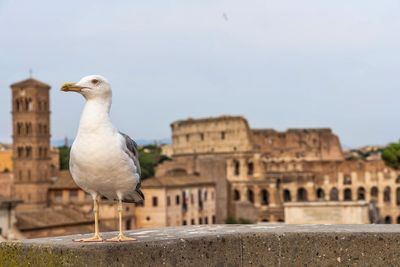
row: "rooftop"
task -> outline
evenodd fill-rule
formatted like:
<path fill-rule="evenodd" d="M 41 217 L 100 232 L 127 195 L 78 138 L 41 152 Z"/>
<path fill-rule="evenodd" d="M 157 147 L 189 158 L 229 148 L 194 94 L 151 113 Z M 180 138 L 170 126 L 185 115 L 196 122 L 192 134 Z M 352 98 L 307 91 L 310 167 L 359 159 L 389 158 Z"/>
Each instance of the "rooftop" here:
<path fill-rule="evenodd" d="M 184 175 L 180 176 L 168 176 L 154 177 L 146 179 L 142 182 L 142 187 L 145 188 L 153 188 L 158 187 L 162 188 L 167 187 L 169 188 L 174 187 L 188 187 L 202 185 L 212 185 L 215 183 L 213 179 L 205 177 L 194 175 Z"/>
<path fill-rule="evenodd" d="M 35 86 L 40 88 L 49 89 L 50 89 L 50 85 L 49 85 L 45 83 L 40 81 L 33 78 L 29 78 L 12 84 L 11 87 L 14 88 L 21 88 L 29 86 Z"/>

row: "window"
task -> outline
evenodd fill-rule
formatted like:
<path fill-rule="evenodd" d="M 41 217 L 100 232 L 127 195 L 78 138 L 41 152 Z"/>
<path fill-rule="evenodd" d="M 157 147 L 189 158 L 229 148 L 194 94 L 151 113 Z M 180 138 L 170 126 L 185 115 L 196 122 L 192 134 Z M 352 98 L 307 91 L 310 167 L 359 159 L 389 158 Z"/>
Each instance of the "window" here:
<path fill-rule="evenodd" d="M 335 187 L 331 189 L 330 194 L 330 200 L 333 201 L 339 201 L 339 198 L 338 189 Z"/>
<path fill-rule="evenodd" d="M 344 177 L 343 184 L 347 185 L 351 185 L 352 184 L 351 177 L 350 175 L 344 175 Z"/>
<path fill-rule="evenodd" d="M 221 139 L 224 140 L 225 138 L 225 132 L 221 132 Z"/>
<path fill-rule="evenodd" d="M 190 135 L 188 134 L 186 134 L 186 141 L 189 142 L 190 140 Z"/>
<path fill-rule="evenodd" d="M 212 217 L 212 224 L 215 224 L 216 222 L 216 217 L 214 214 Z"/>
<path fill-rule="evenodd" d="M 190 195 L 190 199 L 191 205 L 194 205 L 194 195 L 192 192 Z"/>
<path fill-rule="evenodd" d="M 254 192 L 250 189 L 248 189 L 247 192 L 247 199 L 250 203 L 254 203 Z"/>
<path fill-rule="evenodd" d="M 240 175 L 240 162 L 236 160 L 234 160 L 234 175 L 236 176 Z"/>
<path fill-rule="evenodd" d="M 170 196 L 167 196 L 167 206 L 170 206 L 171 204 L 171 200 Z"/>
<path fill-rule="evenodd" d="M 365 189 L 363 187 L 359 187 L 357 191 L 357 200 L 365 200 Z"/>
<path fill-rule="evenodd" d="M 400 183 L 400 176 L 397 176 L 396 181 L 396 183 Z"/>
<path fill-rule="evenodd" d="M 291 194 L 289 190 L 287 189 L 285 189 L 283 193 L 284 197 L 284 202 L 291 202 Z"/>
<path fill-rule="evenodd" d="M 398 216 L 397 219 L 397 224 L 400 224 L 400 216 Z"/>
<path fill-rule="evenodd" d="M 18 147 L 17 152 L 18 150 L 17 154 L 18 152 L 18 158 L 22 158 L 23 156 L 23 148 L 22 147 Z"/>
<path fill-rule="evenodd" d="M 175 203 L 176 201 L 176 205 L 180 205 L 180 196 L 178 195 L 176 195 L 175 201 L 176 199 Z"/>
<path fill-rule="evenodd" d="M 384 222 L 385 220 L 385 224 L 392 224 L 392 220 L 391 216 L 386 216 Z"/>
<path fill-rule="evenodd" d="M 344 191 L 344 201 L 351 201 L 352 199 L 352 190 L 350 188 L 346 188 Z"/>
<path fill-rule="evenodd" d="M 372 198 L 374 198 L 376 200 L 378 197 L 378 189 L 375 185 L 374 187 L 372 187 L 370 191 L 371 197 Z"/>
<path fill-rule="evenodd" d="M 191 225 L 195 225 L 195 219 L 191 219 Z"/>
<path fill-rule="evenodd" d="M 396 190 L 396 202 L 397 206 L 400 206 L 400 188 L 399 186 Z"/>
<path fill-rule="evenodd" d="M 127 219 L 129 220 L 126 220 L 125 224 L 125 228 L 126 230 L 130 230 L 131 228 L 131 219 Z"/>
<path fill-rule="evenodd" d="M 203 221 L 201 217 L 199 219 L 199 224 L 203 224 Z"/>
<path fill-rule="evenodd" d="M 307 190 L 303 188 L 299 188 L 297 192 L 297 201 L 308 201 Z"/>
<path fill-rule="evenodd" d="M 390 188 L 388 185 L 386 188 L 385 186 L 384 193 L 384 202 L 388 203 L 389 201 L 390 203 L 391 195 Z"/>
<path fill-rule="evenodd" d="M 70 190 L 69 193 L 69 200 L 72 201 L 77 201 L 78 199 L 78 190 Z"/>
<path fill-rule="evenodd" d="M 208 192 L 206 189 L 204 192 L 204 201 L 207 201 L 208 197 Z"/>
<path fill-rule="evenodd" d="M 207 224 L 208 224 L 208 217 L 204 217 L 204 223 Z"/>
<path fill-rule="evenodd" d="M 202 133 L 201 132 L 200 137 L 201 141 L 204 141 L 204 134 Z"/>
<path fill-rule="evenodd" d="M 325 198 L 325 193 L 323 189 L 322 188 L 318 188 L 316 192 L 317 200 L 324 200 Z"/>
<path fill-rule="evenodd" d="M 247 174 L 249 175 L 253 175 L 254 171 L 254 164 L 251 162 L 250 161 L 247 165 L 248 169 L 247 170 Z"/>
<path fill-rule="evenodd" d="M 58 203 L 61 203 L 62 201 L 62 191 L 60 190 L 58 190 L 54 192 L 54 201 Z"/>
<path fill-rule="evenodd" d="M 236 188 L 234 191 L 234 201 L 239 201 L 240 199 L 240 193 Z"/>
<path fill-rule="evenodd" d="M 157 207 L 158 205 L 158 198 L 154 196 L 152 198 L 152 205 L 153 207 Z"/>
<path fill-rule="evenodd" d="M 269 194 L 267 190 L 265 189 L 264 188 L 261 192 L 261 205 L 269 205 Z"/>
<path fill-rule="evenodd" d="M 182 225 L 187 225 L 187 221 L 185 220 L 183 220 L 182 223 Z"/>

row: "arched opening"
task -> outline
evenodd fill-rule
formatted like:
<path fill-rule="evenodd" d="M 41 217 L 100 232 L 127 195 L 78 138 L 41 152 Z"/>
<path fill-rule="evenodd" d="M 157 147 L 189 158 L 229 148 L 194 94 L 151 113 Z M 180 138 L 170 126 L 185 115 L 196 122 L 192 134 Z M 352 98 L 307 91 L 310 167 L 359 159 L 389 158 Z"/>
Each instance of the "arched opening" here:
<path fill-rule="evenodd" d="M 398 216 L 397 219 L 397 224 L 400 224 L 400 216 Z"/>
<path fill-rule="evenodd" d="M 18 113 L 20 110 L 20 103 L 18 99 L 16 100 L 15 101 L 15 109 Z"/>
<path fill-rule="evenodd" d="M 371 199 L 375 199 L 374 200 L 378 199 L 378 189 L 375 185 L 374 187 L 372 187 L 370 191 Z"/>
<path fill-rule="evenodd" d="M 28 111 L 32 111 L 33 110 L 33 106 L 32 99 L 29 98 L 28 100 L 27 109 Z"/>
<path fill-rule="evenodd" d="M 32 148 L 31 147 L 27 147 L 25 148 L 26 158 L 31 158 L 32 154 Z"/>
<path fill-rule="evenodd" d="M 247 192 L 247 199 L 249 202 L 254 204 L 254 192 L 250 189 L 248 189 Z"/>
<path fill-rule="evenodd" d="M 240 199 L 240 194 L 239 190 L 235 189 L 234 192 L 234 201 L 239 201 Z"/>
<path fill-rule="evenodd" d="M 344 201 L 352 201 L 352 190 L 350 188 L 346 188 L 344 191 Z"/>
<path fill-rule="evenodd" d="M 386 216 L 384 220 L 385 222 L 385 224 L 392 224 L 392 220 L 391 216 Z"/>
<path fill-rule="evenodd" d="M 261 192 L 261 204 L 264 205 L 269 205 L 269 194 L 267 190 L 265 189 L 264 188 Z"/>
<path fill-rule="evenodd" d="M 291 194 L 289 190 L 287 189 L 285 189 L 283 193 L 284 202 L 291 202 Z"/>
<path fill-rule="evenodd" d="M 400 182 L 400 174 L 398 177 L 397 175 L 396 182 L 398 185 Z"/>
<path fill-rule="evenodd" d="M 384 202 L 389 203 L 391 200 L 391 191 L 389 186 L 387 186 L 386 188 L 385 186 L 384 193 Z"/>
<path fill-rule="evenodd" d="M 318 188 L 316 192 L 317 200 L 324 200 L 325 198 L 325 193 L 323 189 L 322 188 Z"/>
<path fill-rule="evenodd" d="M 24 111 L 28 111 L 28 107 L 29 103 L 28 104 L 28 99 L 24 99 Z"/>
<path fill-rule="evenodd" d="M 297 201 L 308 201 L 307 190 L 303 188 L 299 188 L 297 192 Z"/>
<path fill-rule="evenodd" d="M 331 189 L 330 194 L 330 200 L 333 201 L 338 201 L 339 199 L 338 189 L 335 187 Z"/>
<path fill-rule="evenodd" d="M 234 175 L 236 176 L 240 175 L 240 162 L 238 160 L 234 160 Z"/>
<path fill-rule="evenodd" d="M 363 187 L 359 187 L 357 191 L 357 200 L 365 200 L 365 189 Z"/>
<path fill-rule="evenodd" d="M 269 222 L 269 220 L 267 219 L 262 219 L 262 222 Z"/>
<path fill-rule="evenodd" d="M 399 207 L 400 205 L 400 188 L 399 186 L 396 190 L 396 203 Z"/>
<path fill-rule="evenodd" d="M 254 166 L 253 162 L 248 162 L 247 167 L 247 174 L 249 175 L 253 175 L 254 171 Z"/>

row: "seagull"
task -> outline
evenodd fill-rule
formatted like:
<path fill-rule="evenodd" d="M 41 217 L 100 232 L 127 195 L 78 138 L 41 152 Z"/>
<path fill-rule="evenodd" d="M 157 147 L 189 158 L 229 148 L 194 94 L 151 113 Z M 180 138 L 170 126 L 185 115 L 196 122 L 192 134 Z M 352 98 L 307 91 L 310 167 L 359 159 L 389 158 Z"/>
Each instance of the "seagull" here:
<path fill-rule="evenodd" d="M 99 75 L 93 75 L 82 78 L 78 83 L 66 83 L 62 85 L 61 91 L 79 93 L 85 98 L 86 102 L 81 115 L 78 133 L 71 147 L 69 167 L 72 177 L 76 184 L 92 196 L 94 203 L 93 207 L 95 226 L 95 232 L 93 237 L 75 240 L 85 242 L 102 242 L 103 240 L 100 234 L 98 222 L 99 214 L 99 202 L 102 197 L 118 202 L 119 224 L 119 235 L 105 241 L 132 241 L 136 239 L 124 235 L 122 228 L 122 202 L 135 203 L 144 203 L 144 195 L 140 189 L 141 183 L 141 172 L 137 144 L 127 135 L 118 131 L 112 123 L 109 115 L 112 99 L 112 93 L 110 84 L 105 78 Z"/>

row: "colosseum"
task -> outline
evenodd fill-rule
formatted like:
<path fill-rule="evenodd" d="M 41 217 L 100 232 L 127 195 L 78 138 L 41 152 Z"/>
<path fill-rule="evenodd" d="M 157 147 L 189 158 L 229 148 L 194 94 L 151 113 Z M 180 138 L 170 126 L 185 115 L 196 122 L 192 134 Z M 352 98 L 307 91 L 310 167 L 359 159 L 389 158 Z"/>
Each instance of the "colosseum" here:
<path fill-rule="evenodd" d="M 272 129 L 251 129 L 245 118 L 238 116 L 223 116 L 213 118 L 181 120 L 171 123 L 172 137 L 172 160 L 163 163 L 156 169 L 156 177 L 177 173 L 211 178 L 215 182 L 216 198 L 216 223 L 223 223 L 228 217 L 245 218 L 254 222 L 285 222 L 284 206 L 290 203 L 342 203 L 363 202 L 373 207 L 378 219 L 374 222 L 389 223 L 400 223 L 400 177 L 398 172 L 386 166 L 382 160 L 346 160 L 338 137 L 329 128 L 309 129 L 289 129 L 283 132 L 279 132 Z"/>

